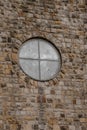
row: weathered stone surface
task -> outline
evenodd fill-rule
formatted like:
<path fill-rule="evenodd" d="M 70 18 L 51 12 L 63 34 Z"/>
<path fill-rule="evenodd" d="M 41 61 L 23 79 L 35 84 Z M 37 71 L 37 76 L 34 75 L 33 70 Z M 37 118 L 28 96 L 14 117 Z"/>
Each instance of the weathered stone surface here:
<path fill-rule="evenodd" d="M 79 1 L 71 0 L 1 0 L 0 3 L 0 130 L 61 130 L 87 130 L 87 0 L 77 0 Z M 36 37 L 37 36 L 42 37 L 47 39 L 51 41 L 60 51 L 62 58 L 62 66 L 61 71 L 58 76 L 50 81 L 42 83 L 38 83 L 38 82 L 31 79 L 26 75 L 24 73 L 21 69 L 18 62 L 18 53 L 19 49 L 24 42 L 25 41 L 32 37 Z M 40 86 L 42 89 L 39 90 Z"/>

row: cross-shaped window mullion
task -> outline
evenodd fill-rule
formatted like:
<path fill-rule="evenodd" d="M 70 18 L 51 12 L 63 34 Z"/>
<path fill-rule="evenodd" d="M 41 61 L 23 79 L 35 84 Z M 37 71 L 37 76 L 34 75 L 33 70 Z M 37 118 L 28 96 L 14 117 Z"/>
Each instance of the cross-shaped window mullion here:
<path fill-rule="evenodd" d="M 41 75 L 40 62 L 40 50 L 39 39 L 38 42 L 38 55 L 39 67 L 39 80 L 41 80 Z"/>

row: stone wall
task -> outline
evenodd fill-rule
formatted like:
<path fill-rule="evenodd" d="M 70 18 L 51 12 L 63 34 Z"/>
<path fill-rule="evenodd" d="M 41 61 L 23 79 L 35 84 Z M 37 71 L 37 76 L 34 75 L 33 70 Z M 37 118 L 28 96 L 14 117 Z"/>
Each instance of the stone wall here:
<path fill-rule="evenodd" d="M 87 42 L 87 0 L 0 0 L 0 130 L 87 130 Z M 31 79 L 23 73 L 19 66 L 18 61 L 18 50 L 25 40 L 27 40 L 32 37 L 36 37 L 37 36 L 43 37 L 54 43 L 59 49 L 61 53 L 62 57 L 62 66 L 61 71 L 58 76 L 54 79 L 48 82 L 40 83 Z M 43 103 L 40 105 L 40 97 Z"/>

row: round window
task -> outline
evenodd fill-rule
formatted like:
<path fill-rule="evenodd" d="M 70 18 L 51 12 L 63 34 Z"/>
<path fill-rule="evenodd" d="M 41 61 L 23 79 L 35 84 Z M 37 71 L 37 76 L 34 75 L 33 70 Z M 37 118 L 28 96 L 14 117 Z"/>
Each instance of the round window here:
<path fill-rule="evenodd" d="M 58 73 L 60 71 L 61 65 L 61 57 L 58 49 L 50 42 L 44 39 L 40 38 L 33 38 L 29 40 L 24 43 L 21 47 L 19 51 L 19 62 L 20 66 L 25 73 L 32 78 L 36 80 L 43 81 L 45 81 L 55 78 L 55 77 Z"/>

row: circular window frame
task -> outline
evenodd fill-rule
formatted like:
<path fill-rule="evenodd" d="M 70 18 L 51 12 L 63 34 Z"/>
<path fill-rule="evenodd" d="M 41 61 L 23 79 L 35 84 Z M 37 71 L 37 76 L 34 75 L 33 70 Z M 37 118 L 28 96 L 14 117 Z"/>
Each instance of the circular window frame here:
<path fill-rule="evenodd" d="M 55 47 L 57 46 L 55 45 L 49 40 L 45 38 L 41 37 L 37 37 L 39 36 L 35 37 L 32 37 L 24 41 L 20 47 L 18 53 L 18 64 L 23 73 L 27 76 L 33 80 L 41 82 L 47 82 L 57 77 L 57 76 L 61 70 L 62 66 L 62 58 L 61 53 L 59 49 L 60 48 Z M 55 52 L 56 50 L 59 55 L 60 59 L 60 67 L 57 72 L 58 73 L 55 73 L 52 77 L 52 78 L 45 80 L 36 79 L 26 73 L 21 66 L 20 61 L 20 57 L 19 56 L 21 48 L 26 44 L 26 42 L 30 41 L 28 40 L 32 40 L 34 39 L 38 40 L 36 39 L 41 39 L 48 42 L 50 45 L 51 46 L 55 49 Z"/>

